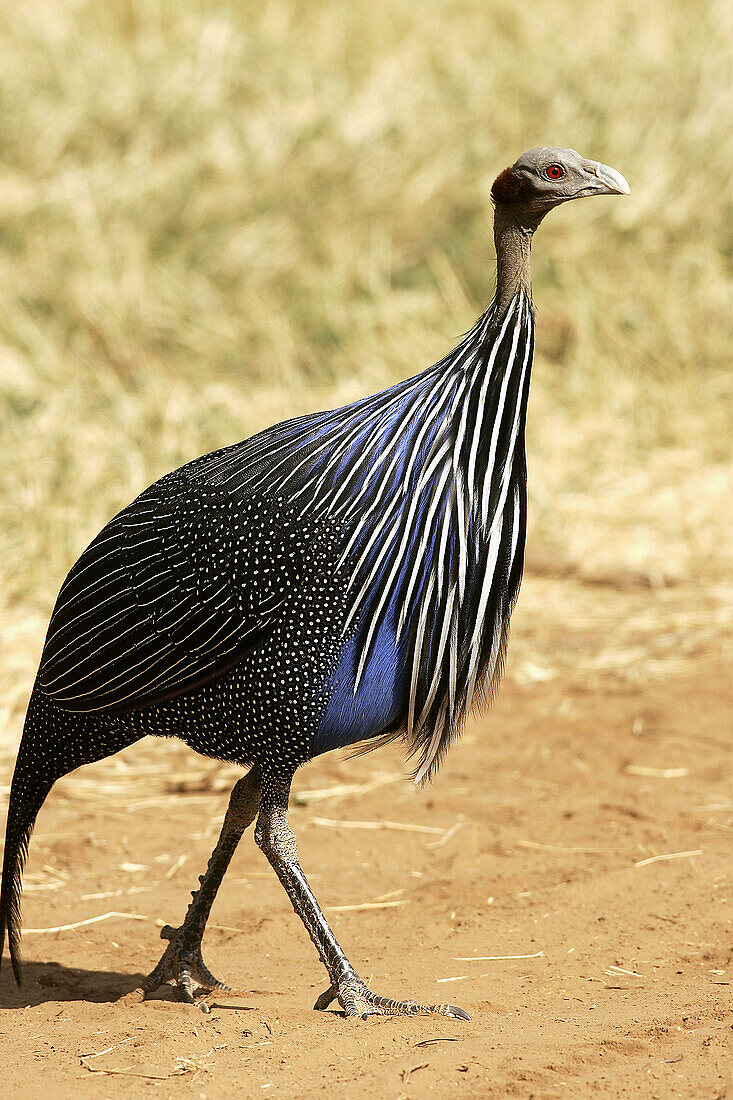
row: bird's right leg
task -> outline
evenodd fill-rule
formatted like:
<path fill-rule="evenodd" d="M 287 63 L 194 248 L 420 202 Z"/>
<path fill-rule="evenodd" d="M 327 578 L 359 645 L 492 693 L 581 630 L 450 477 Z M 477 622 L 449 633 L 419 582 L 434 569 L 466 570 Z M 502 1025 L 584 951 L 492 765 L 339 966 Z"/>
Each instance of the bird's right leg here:
<path fill-rule="evenodd" d="M 295 836 L 287 821 L 288 797 L 292 775 L 278 775 L 263 769 L 262 795 L 255 835 L 256 842 L 266 855 L 287 893 L 293 907 L 309 934 L 329 975 L 330 988 L 318 998 L 314 1007 L 323 1010 L 334 1000 L 338 1001 L 347 1016 L 439 1014 L 456 1018 L 471 1019 L 462 1009 L 448 1004 L 426 1005 L 410 1000 L 395 1000 L 374 994 L 355 971 L 335 937 L 317 901 L 299 864 Z"/>
<path fill-rule="evenodd" d="M 205 874 L 200 877 L 200 888 L 192 893 L 192 899 L 183 922 L 177 929 L 166 925 L 161 931 L 161 937 L 170 941 L 159 962 L 137 991 L 143 999 L 161 985 L 171 981 L 178 989 L 181 999 L 189 1003 L 198 1003 L 204 1011 L 209 1011 L 204 1002 L 195 1000 L 197 991 L 229 990 L 228 986 L 216 979 L 206 967 L 201 954 L 201 942 L 212 904 L 230 861 L 241 837 L 256 816 L 260 799 L 260 769 L 255 765 L 246 776 L 239 780 L 233 789 L 218 842 L 210 858 Z"/>

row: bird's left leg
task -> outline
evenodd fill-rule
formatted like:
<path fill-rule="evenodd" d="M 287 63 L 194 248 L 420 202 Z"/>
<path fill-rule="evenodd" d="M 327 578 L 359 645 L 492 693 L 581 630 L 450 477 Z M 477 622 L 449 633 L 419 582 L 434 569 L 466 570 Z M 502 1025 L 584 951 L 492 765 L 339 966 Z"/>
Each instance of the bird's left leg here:
<path fill-rule="evenodd" d="M 204 963 L 201 952 L 201 942 L 212 904 L 232 856 L 243 833 L 255 818 L 260 798 L 260 770 L 256 765 L 233 788 L 220 836 L 204 875 L 200 877 L 200 888 L 192 893 L 192 899 L 183 922 L 177 929 L 166 925 L 161 931 L 161 937 L 170 941 L 156 967 L 145 980 L 137 992 L 143 999 L 161 985 L 171 981 L 177 988 L 181 999 L 192 1004 L 197 1003 L 205 1011 L 209 1010 L 204 1001 L 197 1001 L 196 994 L 200 991 L 226 990 L 230 988 L 215 978 Z"/>
<path fill-rule="evenodd" d="M 355 971 L 335 937 L 317 901 L 299 864 L 295 836 L 287 821 L 287 807 L 292 774 L 283 775 L 263 769 L 262 793 L 258 818 L 255 830 L 255 840 L 265 854 L 285 889 L 296 912 L 305 926 L 328 973 L 331 984 L 329 990 L 318 998 L 314 1007 L 323 1010 L 336 998 L 347 1016 L 440 1014 L 463 1019 L 470 1019 L 464 1011 L 451 1005 L 424 1005 L 411 1000 L 399 1001 L 379 996 L 371 992 Z"/>

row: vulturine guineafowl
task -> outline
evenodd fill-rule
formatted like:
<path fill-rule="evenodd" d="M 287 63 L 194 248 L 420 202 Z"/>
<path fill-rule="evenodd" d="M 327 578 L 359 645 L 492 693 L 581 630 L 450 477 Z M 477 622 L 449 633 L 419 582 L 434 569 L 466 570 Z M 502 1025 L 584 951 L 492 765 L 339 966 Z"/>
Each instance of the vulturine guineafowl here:
<path fill-rule="evenodd" d="M 37 813 L 56 780 L 78 766 L 104 758 L 148 734 L 177 736 L 201 754 L 251 767 L 234 788 L 218 842 L 180 928 L 162 930 L 169 944 L 141 990 L 144 996 L 166 981 L 175 983 L 185 1001 L 220 987 L 201 959 L 201 941 L 211 906 L 238 841 L 256 816 L 255 835 L 313 941 L 331 982 L 315 1008 L 338 1001 L 347 1015 L 438 1013 L 468 1018 L 456 1007 L 391 1000 L 374 994 L 358 976 L 336 940 L 300 867 L 286 811 L 293 774 L 304 762 L 337 747 L 402 738 L 416 763 L 415 781 L 431 778 L 471 708 L 493 694 L 502 669 L 511 612 L 520 587 L 526 527 L 525 421 L 533 346 L 530 250 L 533 233 L 550 209 L 572 198 L 630 192 L 619 172 L 565 149 L 537 148 L 526 152 L 492 184 L 498 284 L 493 301 L 453 352 L 420 374 L 346 407 L 282 422 L 246 441 L 194 460 L 155 483 L 108 523 L 72 568 L 58 595 L 27 713 L 10 792 L 0 905 L 1 949 L 6 927 L 14 971 L 19 982 L 21 873 Z"/>

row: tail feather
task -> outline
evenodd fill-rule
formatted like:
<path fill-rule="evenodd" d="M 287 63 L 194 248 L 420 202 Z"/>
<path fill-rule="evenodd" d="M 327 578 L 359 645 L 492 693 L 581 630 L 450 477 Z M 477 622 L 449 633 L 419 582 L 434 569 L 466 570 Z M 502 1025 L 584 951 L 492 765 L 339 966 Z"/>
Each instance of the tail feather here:
<path fill-rule="evenodd" d="M 28 852 L 30 839 L 37 815 L 54 782 L 38 777 L 33 783 L 25 766 L 26 762 L 22 743 L 11 787 L 3 861 L 2 882 L 0 889 L 0 964 L 2 959 L 6 930 L 13 971 L 17 984 L 21 985 L 22 974 L 20 948 L 22 876 Z"/>
<path fill-rule="evenodd" d="M 21 983 L 20 943 L 22 876 L 37 815 L 56 780 L 79 766 L 107 757 L 141 738 L 142 734 L 92 715 L 66 713 L 36 688 L 31 695 L 11 785 L 0 891 L 0 962 L 7 933 L 13 971 L 17 982 Z"/>

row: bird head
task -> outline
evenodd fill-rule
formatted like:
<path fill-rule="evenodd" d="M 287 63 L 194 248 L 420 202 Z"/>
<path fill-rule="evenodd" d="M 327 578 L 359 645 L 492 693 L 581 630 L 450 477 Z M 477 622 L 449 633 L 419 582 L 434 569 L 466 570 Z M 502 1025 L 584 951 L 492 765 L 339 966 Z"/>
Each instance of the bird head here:
<path fill-rule="evenodd" d="M 491 195 L 495 205 L 513 213 L 516 221 L 530 229 L 534 229 L 549 210 L 562 203 L 574 199 L 596 195 L 630 194 L 630 188 L 625 178 L 613 168 L 595 161 L 584 159 L 574 150 L 549 147 L 532 148 L 522 154 L 513 165 L 502 171 L 493 183 Z"/>

